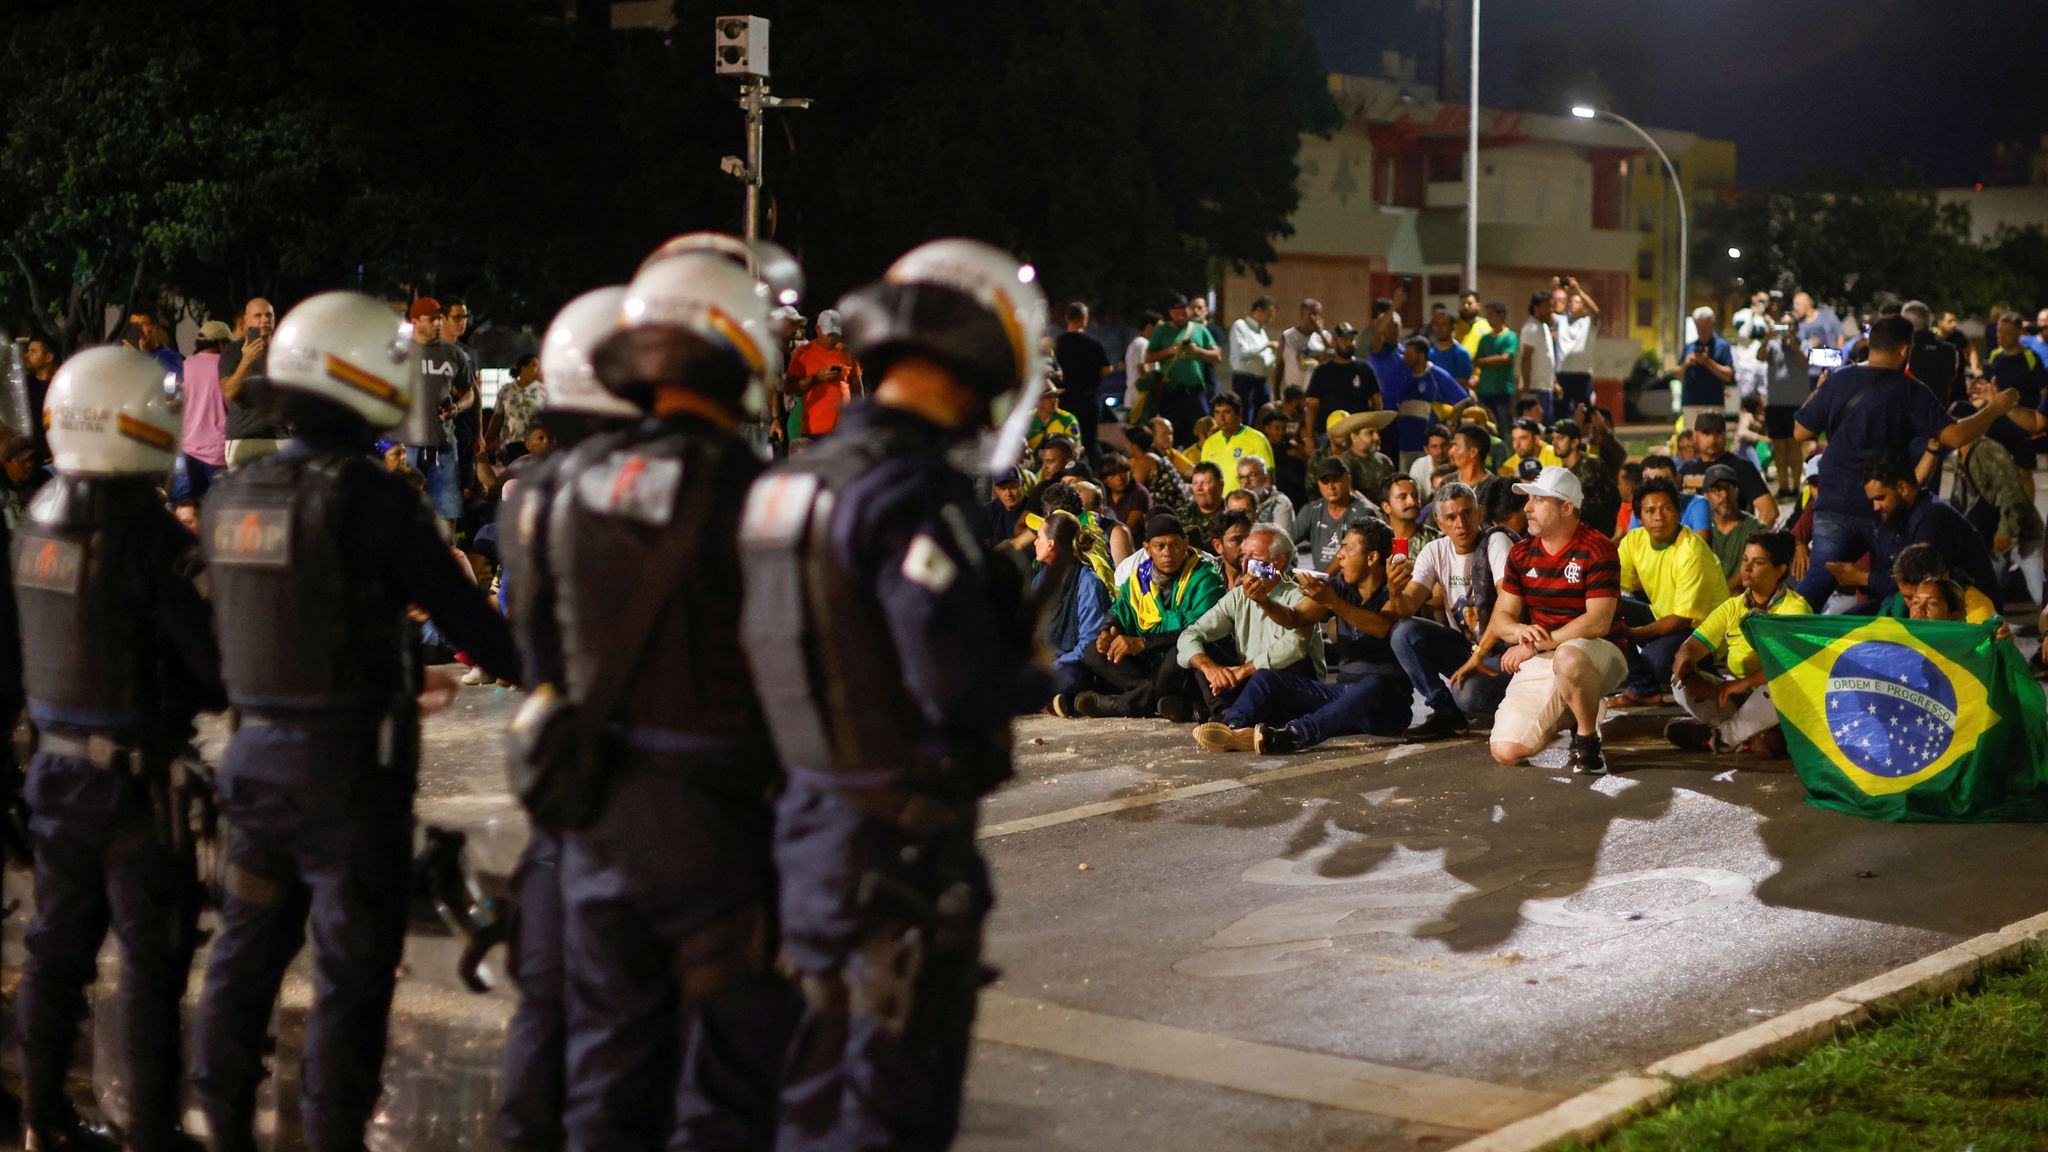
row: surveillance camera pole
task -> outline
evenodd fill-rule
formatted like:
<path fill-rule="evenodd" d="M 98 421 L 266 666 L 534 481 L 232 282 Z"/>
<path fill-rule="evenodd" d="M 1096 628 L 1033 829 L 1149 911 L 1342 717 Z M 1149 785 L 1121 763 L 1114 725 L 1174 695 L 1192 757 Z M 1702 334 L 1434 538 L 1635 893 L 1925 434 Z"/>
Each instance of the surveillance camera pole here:
<path fill-rule="evenodd" d="M 787 98 L 772 96 L 766 78 L 750 76 L 742 82 L 739 104 L 745 115 L 748 154 L 743 165 L 734 158 L 727 158 L 726 170 L 742 181 L 745 188 L 743 235 L 749 242 L 758 239 L 760 230 L 760 197 L 763 184 L 763 135 L 766 111 L 784 108 L 799 109 L 809 108 L 811 101 L 807 98 Z"/>

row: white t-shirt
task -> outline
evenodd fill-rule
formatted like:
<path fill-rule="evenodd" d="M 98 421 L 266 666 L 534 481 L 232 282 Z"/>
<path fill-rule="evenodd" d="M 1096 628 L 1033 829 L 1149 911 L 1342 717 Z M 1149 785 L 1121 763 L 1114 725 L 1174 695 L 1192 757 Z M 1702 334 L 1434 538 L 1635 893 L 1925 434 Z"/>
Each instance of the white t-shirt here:
<path fill-rule="evenodd" d="M 1141 333 L 1133 339 L 1127 347 L 1124 359 L 1126 371 L 1127 383 L 1124 399 L 1124 412 L 1136 411 L 1140 395 L 1140 383 L 1147 369 L 1144 360 L 1149 351 L 1147 337 Z"/>
<path fill-rule="evenodd" d="M 1434 493 L 1431 478 L 1438 464 L 1425 454 L 1421 456 L 1411 465 L 1410 476 L 1416 484 L 1418 502 L 1426 503 Z"/>
<path fill-rule="evenodd" d="M 1524 323 L 1519 332 L 1520 347 L 1529 357 L 1528 377 L 1521 385 L 1537 392 L 1556 392 L 1556 329 L 1551 325 L 1539 322 L 1532 317 Z"/>
<path fill-rule="evenodd" d="M 1301 361 L 1305 350 L 1312 358 L 1321 359 L 1327 357 L 1327 344 L 1323 333 L 1305 334 L 1297 327 L 1290 327 L 1282 334 L 1282 385 L 1306 387 L 1308 382 L 1308 373 L 1304 372 Z"/>
<path fill-rule="evenodd" d="M 1556 317 L 1553 322 L 1557 325 L 1561 361 L 1557 366 L 1557 371 L 1574 372 L 1589 372 L 1591 368 L 1590 339 L 1591 315 L 1576 318 Z"/>
<path fill-rule="evenodd" d="M 1476 552 L 1461 556 L 1456 553 L 1454 543 L 1447 537 L 1440 537 L 1425 544 L 1416 557 L 1412 580 L 1426 588 L 1443 588 L 1447 615 L 1454 619 L 1463 610 L 1470 586 Z M 1488 562 L 1497 588 L 1513 544 L 1506 534 L 1494 534 L 1487 544 Z"/>

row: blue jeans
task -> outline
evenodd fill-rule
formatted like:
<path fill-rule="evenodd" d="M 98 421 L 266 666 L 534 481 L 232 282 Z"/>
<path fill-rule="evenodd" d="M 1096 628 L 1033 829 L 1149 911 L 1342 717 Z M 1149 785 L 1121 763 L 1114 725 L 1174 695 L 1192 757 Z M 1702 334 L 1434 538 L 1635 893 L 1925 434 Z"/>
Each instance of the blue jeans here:
<path fill-rule="evenodd" d="M 1534 392 L 1533 394 L 1541 403 L 1543 415 L 1543 422 L 1547 426 L 1555 422 L 1557 397 L 1555 392 Z M 1506 427 L 1502 431 L 1505 436 Z"/>
<path fill-rule="evenodd" d="M 461 515 L 461 486 L 457 475 L 457 455 L 452 447 L 440 449 L 406 446 L 408 464 L 422 473 L 426 481 L 426 500 L 439 519 L 453 521 Z"/>
<path fill-rule="evenodd" d="M 1055 695 L 1072 695 L 1094 690 L 1098 682 L 1097 676 L 1084 664 L 1078 661 L 1073 663 L 1056 663 L 1052 669 L 1055 687 Z"/>
<path fill-rule="evenodd" d="M 1672 633 L 1633 647 L 1628 656 L 1629 674 L 1624 684 L 1625 689 L 1639 696 L 1661 695 L 1670 691 L 1673 663 L 1679 649 L 1692 634 L 1690 629 Z"/>
<path fill-rule="evenodd" d="M 1502 395 L 1485 395 L 1480 397 L 1482 404 L 1493 417 L 1496 429 L 1501 430 L 1503 438 L 1512 421 L 1513 394 Z"/>
<path fill-rule="evenodd" d="M 1232 389 L 1241 400 L 1244 423 L 1252 423 L 1259 410 L 1269 401 L 1269 384 L 1265 377 L 1244 373 L 1232 373 Z"/>
<path fill-rule="evenodd" d="M 1819 611 L 1838 584 L 1826 566 L 1830 562 L 1855 560 L 1874 549 L 1875 516 L 1815 510 L 1807 573 L 1797 586 L 1798 593 Z"/>
<path fill-rule="evenodd" d="M 1261 670 L 1245 683 L 1236 701 L 1221 714 L 1220 721 L 1235 729 L 1258 723 L 1286 724 L 1300 734 L 1302 747 L 1310 747 L 1337 736 L 1351 734 L 1396 735 L 1405 729 L 1412 713 L 1409 686 L 1397 676 L 1371 673 L 1351 684 L 1328 683 L 1295 674 Z"/>
<path fill-rule="evenodd" d="M 1414 616 L 1397 624 L 1390 636 L 1390 646 L 1414 690 L 1435 713 L 1442 714 L 1446 709 L 1468 717 L 1492 715 L 1505 693 L 1509 678 L 1505 676 L 1470 677 L 1457 689 L 1449 688 L 1448 677 L 1469 658 L 1471 644 L 1462 634 L 1445 625 Z M 1498 656 L 1487 659 L 1487 666 L 1498 671 Z"/>

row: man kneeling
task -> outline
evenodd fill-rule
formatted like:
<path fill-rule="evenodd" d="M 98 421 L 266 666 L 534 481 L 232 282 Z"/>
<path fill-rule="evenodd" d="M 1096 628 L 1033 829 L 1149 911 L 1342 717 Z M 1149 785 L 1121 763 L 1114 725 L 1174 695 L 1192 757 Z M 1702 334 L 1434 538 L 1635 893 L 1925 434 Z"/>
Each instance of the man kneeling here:
<path fill-rule="evenodd" d="M 1295 629 L 1314 629 L 1333 616 L 1337 619 L 1335 684 L 1287 672 L 1262 670 L 1254 672 L 1218 720 L 1195 728 L 1196 742 L 1207 751 L 1256 751 L 1267 754 L 1284 754 L 1312 747 L 1329 738 L 1348 734 L 1399 735 L 1412 715 L 1412 692 L 1387 640 L 1396 621 L 1387 611 L 1387 559 L 1392 531 L 1383 521 L 1369 520 L 1348 527 L 1336 556 L 1336 578 L 1326 581 L 1298 571 L 1293 577 L 1305 599 L 1286 607 L 1273 601 L 1264 588 L 1248 582 L 1246 589 L 1278 625 Z"/>
<path fill-rule="evenodd" d="M 1780 721 L 1757 655 L 1740 630 L 1741 621 L 1751 614 L 1811 614 L 1811 606 L 1785 583 L 1796 544 L 1789 532 L 1771 531 L 1756 534 L 1745 544 L 1740 569 L 1747 589 L 1709 614 L 1680 647 L 1674 662 L 1673 679 L 1677 701 L 1690 715 L 1668 723 L 1665 736 L 1676 746 L 1693 750 L 1734 751 L 1755 740 L 1757 749 L 1773 755 L 1783 752 L 1783 739 L 1775 730 Z M 1703 669 L 1709 657 L 1718 657 L 1726 676 Z"/>
<path fill-rule="evenodd" d="M 1618 688 L 1626 673 L 1627 627 L 1618 612 L 1620 590 L 1619 561 L 1614 542 L 1578 518 L 1583 493 L 1578 479 L 1565 468 L 1545 467 L 1534 482 L 1515 485 L 1515 491 L 1528 497 L 1525 511 L 1529 535 L 1511 549 L 1488 630 L 1452 681 L 1454 688 L 1468 676 L 1506 674 L 1513 677 L 1495 716 L 1489 748 L 1497 763 L 1514 764 L 1541 750 L 1568 714 L 1575 723 L 1567 766 L 1574 772 L 1593 776 L 1607 773 L 1598 727 L 1602 697 Z M 1495 674 L 1483 659 L 1498 644 L 1507 644 Z"/>

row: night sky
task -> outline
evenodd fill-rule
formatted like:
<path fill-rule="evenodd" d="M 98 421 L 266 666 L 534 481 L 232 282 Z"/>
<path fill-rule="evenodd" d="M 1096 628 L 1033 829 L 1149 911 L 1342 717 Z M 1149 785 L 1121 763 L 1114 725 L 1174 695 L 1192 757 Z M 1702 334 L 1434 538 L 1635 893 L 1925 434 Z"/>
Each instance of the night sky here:
<path fill-rule="evenodd" d="M 2048 0 L 1976 0 L 1951 4 L 1914 0 L 1483 0 L 1482 101 L 1487 106 L 1562 112 L 1525 106 L 1522 75 L 1540 62 L 1584 56 L 1616 90 L 1617 107 L 1627 112 L 1631 89 L 1643 123 L 1736 141 L 1741 183 L 1755 189 L 1791 183 L 1813 166 L 1858 173 L 1912 164 L 1937 185 L 1991 181 L 1993 144 L 2003 138 L 2037 140 L 2048 127 Z M 1376 76 L 1388 47 L 1417 58 L 1417 80 L 1433 90 L 1437 73 L 1436 0 L 1306 0 L 1327 69 Z M 1467 82 L 1469 0 L 1441 0 L 1451 6 L 1455 37 L 1455 89 L 1462 104 Z"/>

